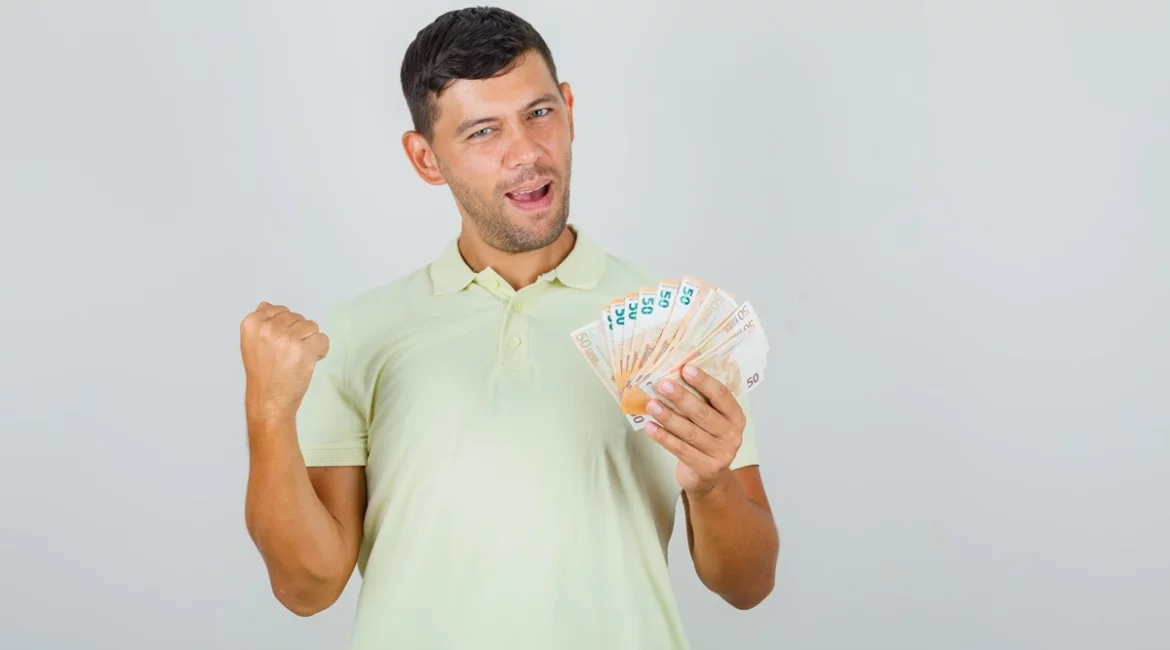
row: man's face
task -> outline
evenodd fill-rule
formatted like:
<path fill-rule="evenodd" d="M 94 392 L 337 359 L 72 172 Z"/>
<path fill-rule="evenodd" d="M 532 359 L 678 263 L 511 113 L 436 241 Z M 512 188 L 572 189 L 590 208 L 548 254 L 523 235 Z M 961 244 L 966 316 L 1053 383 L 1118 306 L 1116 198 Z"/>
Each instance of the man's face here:
<path fill-rule="evenodd" d="M 547 246 L 560 236 L 568 221 L 572 131 L 572 96 L 567 84 L 557 87 L 542 57 L 531 52 L 508 73 L 486 80 L 459 80 L 450 85 L 438 99 L 439 114 L 431 144 L 438 171 L 450 188 L 461 210 L 475 225 L 488 244 L 507 252 L 523 252 Z"/>

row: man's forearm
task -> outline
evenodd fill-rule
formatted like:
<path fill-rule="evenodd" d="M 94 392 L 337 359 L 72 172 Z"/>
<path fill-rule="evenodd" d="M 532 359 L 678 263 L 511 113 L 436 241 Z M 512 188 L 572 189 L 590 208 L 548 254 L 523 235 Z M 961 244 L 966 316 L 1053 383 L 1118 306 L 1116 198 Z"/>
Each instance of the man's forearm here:
<path fill-rule="evenodd" d="M 345 562 L 347 556 L 345 539 L 341 525 L 320 500 L 311 482 L 298 445 L 294 420 L 250 420 L 249 425 L 250 462 L 246 501 L 246 521 L 248 530 L 267 566 L 275 595 L 287 607 L 298 614 L 307 615 L 324 608 L 333 602 L 348 581 L 349 575 Z"/>
<path fill-rule="evenodd" d="M 686 494 L 686 504 L 692 537 L 692 553 L 696 569 L 702 583 L 737 608 L 745 609 L 754 607 L 770 593 L 774 585 L 779 543 L 777 530 L 769 512 L 749 499 L 739 481 L 730 470 L 714 489 L 703 495 Z"/>

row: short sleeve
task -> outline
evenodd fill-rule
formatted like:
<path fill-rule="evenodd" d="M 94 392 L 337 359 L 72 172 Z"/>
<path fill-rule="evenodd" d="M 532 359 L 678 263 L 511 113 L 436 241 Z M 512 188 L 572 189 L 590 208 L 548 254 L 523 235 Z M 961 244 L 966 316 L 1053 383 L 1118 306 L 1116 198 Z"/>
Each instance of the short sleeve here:
<path fill-rule="evenodd" d="M 297 432 L 301 451 L 307 466 L 365 466 L 367 459 L 367 417 L 361 397 L 354 389 L 349 372 L 353 347 L 350 328 L 341 311 L 335 307 L 321 321 L 321 329 L 329 338 L 329 352 L 315 367 L 310 383 L 297 414 Z"/>
<path fill-rule="evenodd" d="M 756 428 L 755 419 L 751 411 L 750 401 L 746 394 L 739 396 L 739 401 L 746 418 L 746 422 L 739 451 L 729 467 L 732 471 L 746 466 L 759 465 L 759 457 L 756 436 Z"/>

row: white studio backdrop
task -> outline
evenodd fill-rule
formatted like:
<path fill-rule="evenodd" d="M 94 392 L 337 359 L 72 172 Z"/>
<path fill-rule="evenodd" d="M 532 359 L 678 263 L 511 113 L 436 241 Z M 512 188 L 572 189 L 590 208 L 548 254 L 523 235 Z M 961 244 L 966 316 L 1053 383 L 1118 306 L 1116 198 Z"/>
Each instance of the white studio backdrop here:
<path fill-rule="evenodd" d="M 769 378 L 756 394 L 764 475 L 783 537 L 777 589 L 757 610 L 737 612 L 701 588 L 688 561 L 681 520 L 670 549 L 676 590 L 695 649 L 1164 649 L 1170 634 L 1170 379 L 1170 224 L 1170 5 L 1163 2 L 591 2 L 507 4 L 543 32 L 577 98 L 572 220 L 612 251 L 665 274 L 693 273 L 721 283 L 756 304 L 773 345 Z M 242 521 L 246 460 L 237 323 L 261 299 L 284 302 L 315 318 L 334 302 L 428 263 L 459 225 L 450 195 L 415 178 L 398 144 L 409 119 L 397 80 L 401 54 L 416 30 L 455 4 L 415 2 L 3 2 L 0 6 L 0 300 L 4 369 L 0 379 L 2 573 L 0 647 L 24 650 L 92 647 L 197 649 L 344 648 L 359 583 L 327 613 L 299 620 L 276 603 Z"/>

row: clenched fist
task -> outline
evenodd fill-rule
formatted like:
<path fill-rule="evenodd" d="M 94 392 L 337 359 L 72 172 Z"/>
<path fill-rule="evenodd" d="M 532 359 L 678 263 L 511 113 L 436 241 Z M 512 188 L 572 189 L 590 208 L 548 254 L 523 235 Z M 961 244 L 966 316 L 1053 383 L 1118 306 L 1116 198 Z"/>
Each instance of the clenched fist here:
<path fill-rule="evenodd" d="M 246 375 L 246 406 L 249 418 L 262 419 L 290 419 L 294 418 L 309 384 L 316 363 L 327 355 L 329 344 L 327 335 L 321 331 L 316 323 L 282 306 L 261 302 L 258 307 L 244 318 L 241 324 L 241 352 Z"/>

